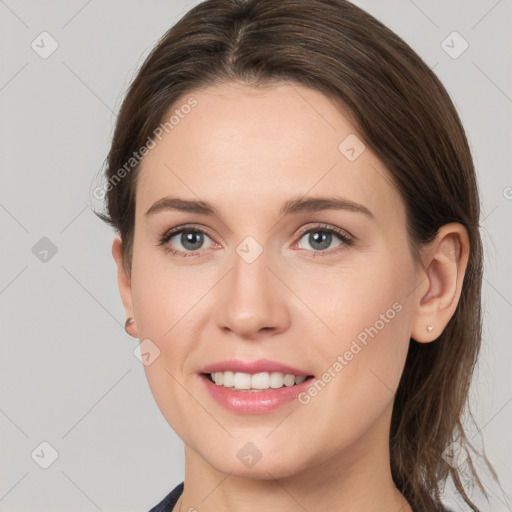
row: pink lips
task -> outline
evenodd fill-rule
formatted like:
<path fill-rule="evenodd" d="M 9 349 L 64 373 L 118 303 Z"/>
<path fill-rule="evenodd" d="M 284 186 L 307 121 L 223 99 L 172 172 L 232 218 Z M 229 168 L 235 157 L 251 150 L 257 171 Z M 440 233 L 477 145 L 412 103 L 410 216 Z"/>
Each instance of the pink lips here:
<path fill-rule="evenodd" d="M 311 384 L 313 379 L 309 378 L 299 384 L 293 386 L 259 391 L 239 390 L 233 390 L 213 382 L 206 375 L 200 375 L 201 380 L 212 398 L 218 403 L 229 410 L 243 414 L 261 414 L 270 412 L 292 401 Z M 253 374 L 261 372 L 280 372 L 297 376 L 312 376 L 308 372 L 274 361 L 262 359 L 251 362 L 232 359 L 211 364 L 204 367 L 197 373 L 206 374 L 223 371 L 229 371 Z"/>
<path fill-rule="evenodd" d="M 254 361 L 247 361 L 232 359 L 210 364 L 201 369 L 198 373 L 210 373 L 227 371 L 240 372 L 252 374 L 263 372 L 281 372 L 285 374 L 292 374 L 296 376 L 306 376 L 311 375 L 311 373 L 274 361 L 265 359 L 261 359 Z"/>

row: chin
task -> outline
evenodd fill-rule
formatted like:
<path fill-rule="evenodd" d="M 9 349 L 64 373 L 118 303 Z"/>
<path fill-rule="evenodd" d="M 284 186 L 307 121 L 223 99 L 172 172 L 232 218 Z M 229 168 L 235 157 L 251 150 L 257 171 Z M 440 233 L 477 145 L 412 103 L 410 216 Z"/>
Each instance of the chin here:
<path fill-rule="evenodd" d="M 296 457 L 297 451 L 295 451 L 295 456 L 289 458 L 283 457 L 278 447 L 268 449 L 271 455 L 265 455 L 265 449 L 259 451 L 248 442 L 246 443 L 235 443 L 237 447 L 220 447 L 219 452 L 212 453 L 211 451 L 207 454 L 197 451 L 200 457 L 216 470 L 222 473 L 231 475 L 231 477 L 270 480 L 290 477 L 306 468 L 308 464 L 303 458 L 300 459 Z M 230 458 L 225 455 L 229 453 L 233 453 Z"/>

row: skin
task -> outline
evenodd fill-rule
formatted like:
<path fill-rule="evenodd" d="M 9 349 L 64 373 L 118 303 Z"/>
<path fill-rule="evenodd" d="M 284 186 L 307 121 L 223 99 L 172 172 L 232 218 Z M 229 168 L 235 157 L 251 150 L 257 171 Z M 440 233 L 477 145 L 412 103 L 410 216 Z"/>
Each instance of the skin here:
<path fill-rule="evenodd" d="M 156 345 L 161 355 L 144 368 L 153 394 L 163 416 L 185 443 L 185 491 L 175 510 L 224 511 L 289 511 L 318 510 L 404 512 L 413 510 L 392 483 L 388 443 L 392 407 L 411 337 L 420 342 L 434 342 L 450 319 L 459 299 L 469 248 L 466 230 L 455 222 L 442 227 L 434 241 L 422 249 L 422 262 L 414 261 L 407 241 L 404 203 L 390 181 L 389 173 L 368 147 L 352 162 L 337 149 L 341 141 L 357 131 L 324 95 L 303 86 L 283 83 L 264 90 L 227 82 L 185 96 L 178 106 L 193 96 L 199 104 L 144 157 L 137 187 L 135 228 L 131 277 L 123 270 L 120 238 L 114 240 L 112 251 L 117 265 L 120 291 L 127 315 L 135 318 L 131 334 Z M 238 414 L 223 408 L 204 390 L 197 372 L 206 364 L 232 358 L 251 360 L 266 358 L 290 364 L 319 377 L 345 353 L 362 330 L 373 325 L 397 302 L 402 308 L 306 406 L 295 400 L 272 412 L 258 415 Z M 292 198 L 335 195 L 363 205 L 372 212 L 374 219 L 357 211 L 329 210 L 295 213 L 279 218 L 280 205 Z M 157 244 L 160 236 L 171 228 L 188 224 L 207 230 L 202 247 L 195 251 L 183 245 L 179 235 L 172 238 L 173 248 L 195 254 L 191 256 L 173 255 Z M 167 195 L 212 203 L 219 212 L 214 216 L 170 210 L 144 215 L 156 201 Z M 334 235 L 325 250 L 309 238 L 318 222 L 343 229 L 356 239 L 348 246 Z M 252 264 L 240 257 L 235 248 L 249 235 L 264 249 Z M 249 441 L 261 452 L 261 459 L 250 469 L 241 462 L 236 453 Z M 301 235 L 299 231 L 307 226 L 313 230 Z"/>

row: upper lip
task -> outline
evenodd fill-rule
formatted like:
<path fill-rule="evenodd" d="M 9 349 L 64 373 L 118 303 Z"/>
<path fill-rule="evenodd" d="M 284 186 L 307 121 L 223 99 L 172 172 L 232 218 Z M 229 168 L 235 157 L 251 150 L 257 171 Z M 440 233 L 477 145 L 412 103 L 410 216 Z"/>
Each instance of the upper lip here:
<path fill-rule="evenodd" d="M 260 359 L 253 361 L 246 361 L 238 359 L 231 359 L 213 363 L 205 366 L 198 373 L 209 373 L 229 371 L 253 374 L 263 372 L 281 372 L 285 374 L 291 374 L 295 376 L 308 376 L 313 374 L 310 373 L 280 362 L 266 359 Z"/>

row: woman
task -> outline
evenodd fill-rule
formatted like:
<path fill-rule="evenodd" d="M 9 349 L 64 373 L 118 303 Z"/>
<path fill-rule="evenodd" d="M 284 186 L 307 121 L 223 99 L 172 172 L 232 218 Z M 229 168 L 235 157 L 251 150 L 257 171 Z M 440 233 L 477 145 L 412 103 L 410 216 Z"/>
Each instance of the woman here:
<path fill-rule="evenodd" d="M 343 0 L 207 0 L 192 9 L 162 37 L 137 74 L 122 104 L 107 164 L 107 212 L 100 216 L 118 231 L 112 250 L 118 269 L 119 288 L 127 316 L 126 331 L 141 340 L 146 376 L 161 413 L 185 443 L 185 479 L 151 511 L 325 510 L 399 512 L 444 510 L 439 494 L 449 475 L 471 510 L 478 510 L 462 484 L 463 471 L 486 493 L 474 469 L 462 421 L 481 336 L 480 296 L 482 264 L 477 183 L 465 133 L 448 94 L 426 64 L 396 35 L 364 11 Z"/>

